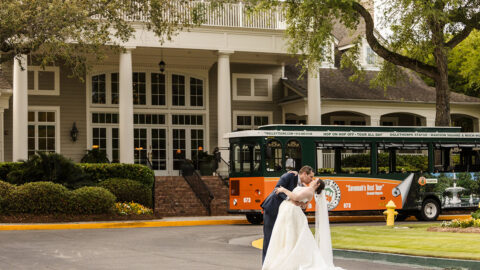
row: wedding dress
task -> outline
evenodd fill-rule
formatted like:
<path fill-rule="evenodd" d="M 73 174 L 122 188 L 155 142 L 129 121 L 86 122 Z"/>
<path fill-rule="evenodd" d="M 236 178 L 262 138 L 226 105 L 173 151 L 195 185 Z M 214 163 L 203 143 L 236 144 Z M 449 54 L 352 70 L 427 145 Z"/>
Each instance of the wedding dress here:
<path fill-rule="evenodd" d="M 334 267 L 328 216 L 328 211 L 324 191 L 319 195 L 315 194 L 316 204 L 316 232 L 314 237 L 309 227 L 307 219 L 301 208 L 286 200 L 280 205 L 278 215 L 273 229 L 272 234 L 262 270 L 337 270 L 342 268 Z M 302 194 L 306 193 L 302 191 L 307 187 L 296 187 L 292 192 Z M 301 199 L 305 203 L 311 200 L 311 192 L 308 198 Z"/>

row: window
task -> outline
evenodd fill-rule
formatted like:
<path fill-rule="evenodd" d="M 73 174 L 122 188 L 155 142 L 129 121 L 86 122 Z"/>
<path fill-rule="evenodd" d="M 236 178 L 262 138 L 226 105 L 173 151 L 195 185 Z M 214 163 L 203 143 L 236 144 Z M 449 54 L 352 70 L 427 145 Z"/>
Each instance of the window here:
<path fill-rule="evenodd" d="M 47 152 L 55 152 L 59 151 L 58 130 L 57 126 L 58 120 L 59 109 L 58 108 L 54 109 L 29 109 L 28 116 L 28 155 L 30 156 L 34 154 L 38 151 Z"/>
<path fill-rule="evenodd" d="M 161 125 L 165 124 L 165 115 L 161 114 L 134 114 L 134 124 L 138 124 L 157 125 Z"/>
<path fill-rule="evenodd" d="M 99 150 L 104 151 L 108 158 L 110 162 L 115 163 L 119 163 L 119 131 L 118 127 L 114 126 L 114 127 L 106 125 L 99 126 L 95 124 L 92 128 L 92 148 L 97 146 Z"/>
<path fill-rule="evenodd" d="M 111 76 L 111 104 L 119 104 L 119 73 L 112 73 Z"/>
<path fill-rule="evenodd" d="M 174 75 L 176 74 L 172 75 L 172 105 L 175 106 L 185 106 L 185 76 L 179 75 Z"/>
<path fill-rule="evenodd" d="M 203 125 L 203 116 L 201 115 L 172 115 L 172 124 L 175 125 Z"/>
<path fill-rule="evenodd" d="M 165 74 L 153 73 L 151 75 L 151 93 L 152 105 L 160 105 L 158 106 L 166 105 L 166 93 L 165 88 L 166 90 L 165 79 Z"/>
<path fill-rule="evenodd" d="M 272 140 L 266 143 L 266 151 L 265 155 L 266 159 L 266 171 L 278 171 L 282 170 L 282 146 L 280 141 L 276 140 Z"/>
<path fill-rule="evenodd" d="M 147 74 L 143 73 L 134 72 L 132 77 L 133 87 L 133 103 L 136 105 L 146 105 L 146 75 Z"/>
<path fill-rule="evenodd" d="M 135 128 L 134 131 L 134 163 L 137 164 L 142 164 L 147 165 L 147 129 L 143 128 Z"/>
<path fill-rule="evenodd" d="M 252 114 L 252 112 L 248 112 L 234 111 L 234 130 L 246 130 L 255 129 L 259 127 L 260 126 L 271 124 L 273 115 L 271 112 L 256 112 Z"/>
<path fill-rule="evenodd" d="M 190 106 L 197 106 L 202 107 L 203 105 L 203 82 L 202 80 L 191 77 L 190 80 Z"/>
<path fill-rule="evenodd" d="M 43 68 L 39 66 L 30 66 L 27 68 L 28 78 L 28 86 L 29 94 L 34 95 L 60 95 L 60 74 L 59 67 L 51 67 L 53 66 Z"/>
<path fill-rule="evenodd" d="M 118 124 L 119 122 L 119 115 L 116 113 L 92 113 L 92 123 L 96 124 L 99 123 L 114 124 Z"/>
<path fill-rule="evenodd" d="M 272 75 L 266 74 L 241 74 L 235 73 L 232 74 L 233 84 L 233 99 L 236 100 L 263 101 L 272 101 Z"/>
<path fill-rule="evenodd" d="M 366 53 L 366 60 L 367 64 L 371 65 L 375 65 L 377 61 L 377 56 L 373 50 L 372 51 L 371 47 L 367 46 Z"/>
<path fill-rule="evenodd" d="M 167 152 L 166 133 L 166 129 L 160 129 L 152 128 L 151 131 L 151 160 L 153 170 L 167 170 Z"/>
<path fill-rule="evenodd" d="M 92 103 L 95 104 L 105 104 L 106 102 L 106 89 L 105 74 L 99 74 L 101 75 L 92 76 Z"/>

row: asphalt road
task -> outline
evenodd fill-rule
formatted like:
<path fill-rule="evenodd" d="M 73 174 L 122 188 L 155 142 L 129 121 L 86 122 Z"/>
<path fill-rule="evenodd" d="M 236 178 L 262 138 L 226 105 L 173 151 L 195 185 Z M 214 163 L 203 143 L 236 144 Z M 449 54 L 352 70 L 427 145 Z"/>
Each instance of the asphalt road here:
<path fill-rule="evenodd" d="M 34 231 L 0 231 L 0 270 L 25 269 L 60 269 L 64 270 L 71 269 L 185 269 L 261 269 L 261 251 L 250 246 L 250 242 L 262 236 L 262 227 L 251 225 L 220 225 L 214 226 L 109 229 L 64 230 Z M 399 270 L 424 269 L 424 268 L 402 265 L 396 265 L 358 260 L 335 258 L 335 264 L 348 270 L 384 269 Z"/>

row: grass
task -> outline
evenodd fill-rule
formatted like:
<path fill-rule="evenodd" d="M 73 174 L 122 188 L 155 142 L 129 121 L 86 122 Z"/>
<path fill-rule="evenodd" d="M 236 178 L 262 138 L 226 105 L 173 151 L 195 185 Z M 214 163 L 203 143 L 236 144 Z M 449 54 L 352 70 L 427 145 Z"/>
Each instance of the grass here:
<path fill-rule="evenodd" d="M 427 231 L 427 228 L 434 226 L 440 226 L 437 224 L 411 224 L 399 227 L 391 228 L 385 226 L 335 226 L 331 227 L 332 239 L 333 248 L 393 253 L 448 258 L 480 260 L 480 234 L 470 233 L 434 232 Z"/>

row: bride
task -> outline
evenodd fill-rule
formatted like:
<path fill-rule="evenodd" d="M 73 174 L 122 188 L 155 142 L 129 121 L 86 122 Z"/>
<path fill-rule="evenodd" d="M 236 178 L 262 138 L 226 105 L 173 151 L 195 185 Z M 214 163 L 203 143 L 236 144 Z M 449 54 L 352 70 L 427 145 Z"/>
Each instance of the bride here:
<path fill-rule="evenodd" d="M 280 269 L 289 270 L 336 270 L 341 268 L 334 266 L 329 225 L 327 203 L 323 190 L 325 186 L 322 180 L 318 179 L 311 182 L 310 186 L 306 187 L 296 187 L 292 192 L 280 186 L 275 193 L 285 193 L 289 199 L 282 202 L 279 209 L 277 218 L 273 229 L 269 247 L 266 255 L 262 270 Z M 306 203 L 310 201 L 315 196 L 316 205 L 316 215 L 315 238 L 310 230 L 307 219 L 300 207 L 295 205 L 290 201 L 300 201 Z"/>

